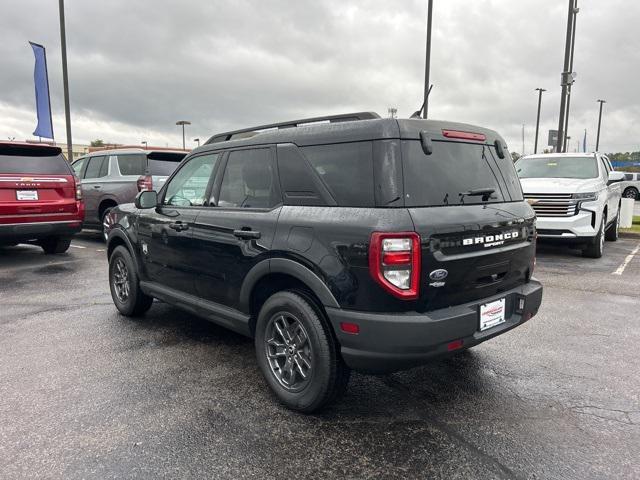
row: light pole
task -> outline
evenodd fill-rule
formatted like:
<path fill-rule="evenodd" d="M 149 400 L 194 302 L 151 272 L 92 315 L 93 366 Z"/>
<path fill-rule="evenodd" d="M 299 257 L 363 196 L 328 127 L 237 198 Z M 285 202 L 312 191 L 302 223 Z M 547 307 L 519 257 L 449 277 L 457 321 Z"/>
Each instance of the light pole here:
<path fill-rule="evenodd" d="M 198 147 L 200 146 L 200 139 L 198 138 L 193 139 L 194 142 L 196 142 Z"/>
<path fill-rule="evenodd" d="M 538 141 L 539 131 L 539 127 L 541 108 L 541 103 L 542 93 L 547 90 L 541 88 L 536 88 L 536 89 L 539 93 L 537 112 L 536 128 L 535 133 L 534 154 L 538 153 L 537 152 Z"/>
<path fill-rule="evenodd" d="M 431 88 L 430 87 L 430 69 L 431 47 L 432 18 L 433 0 L 428 0 L 427 32 L 426 45 L 425 77 L 424 90 L 424 99 L 423 118 L 427 120 L 428 114 L 428 99 Z"/>
<path fill-rule="evenodd" d="M 191 125 L 191 121 L 181 120 L 176 122 L 176 125 L 181 126 L 182 126 L 182 134 L 183 146 L 183 150 L 187 149 L 186 148 L 185 143 L 185 125 Z"/>
<path fill-rule="evenodd" d="M 522 156 L 524 156 L 525 144 L 525 125 L 523 122 L 522 127 Z"/>
<path fill-rule="evenodd" d="M 143 144 L 145 148 L 146 150 L 148 146 L 148 142 L 146 141 L 142 141 L 141 144 Z"/>
<path fill-rule="evenodd" d="M 72 140 L 70 114 L 70 108 L 68 80 L 66 44 L 65 17 L 64 14 L 64 0 L 59 0 L 59 14 L 60 24 L 61 46 L 62 67 L 63 75 L 63 90 L 64 94 L 65 116 L 66 126 L 68 159 L 69 162 L 73 161 L 72 146 Z"/>
<path fill-rule="evenodd" d="M 597 152 L 599 149 L 599 142 L 600 138 L 601 124 L 602 114 L 603 104 L 607 102 L 604 100 L 597 100 L 600 104 L 599 111 L 599 115 L 598 124 L 597 135 L 596 146 L 595 151 Z"/>
<path fill-rule="evenodd" d="M 576 5 L 576 0 L 569 0 L 566 40 L 563 71 L 561 77 L 561 84 L 562 88 L 560 110 L 558 129 L 558 136 L 556 146 L 556 152 L 563 152 L 566 144 L 566 123 L 568 88 L 573 82 L 573 72 L 571 71 L 572 61 L 572 55 L 574 35 L 574 23 L 576 19 L 577 10 Z"/>

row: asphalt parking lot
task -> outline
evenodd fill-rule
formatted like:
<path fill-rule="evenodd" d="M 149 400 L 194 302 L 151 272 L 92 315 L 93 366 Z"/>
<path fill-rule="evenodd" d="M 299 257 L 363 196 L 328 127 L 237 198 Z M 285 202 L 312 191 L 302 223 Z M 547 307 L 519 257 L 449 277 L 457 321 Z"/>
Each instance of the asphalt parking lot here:
<path fill-rule="evenodd" d="M 320 414 L 306 417 L 278 406 L 257 369 L 251 341 L 159 302 L 141 319 L 119 317 L 110 299 L 104 248 L 96 234 L 86 233 L 76 239 L 67 255 L 44 256 L 39 248 L 27 246 L 0 249 L 0 465 L 2 478 L 502 478 L 623 479 L 640 478 L 640 317 L 640 253 L 631 257 L 640 240 L 627 238 L 606 245 L 606 255 L 600 260 L 583 259 L 577 251 L 539 245 L 536 275 L 546 287 L 540 314 L 524 326 L 458 356 L 410 371 L 381 377 L 354 375 L 345 399 Z"/>

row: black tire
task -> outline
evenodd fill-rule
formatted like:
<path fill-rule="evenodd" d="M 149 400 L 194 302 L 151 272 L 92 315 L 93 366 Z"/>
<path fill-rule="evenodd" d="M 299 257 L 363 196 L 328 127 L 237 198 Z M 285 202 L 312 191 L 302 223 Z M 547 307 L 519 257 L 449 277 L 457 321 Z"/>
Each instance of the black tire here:
<path fill-rule="evenodd" d="M 620 214 L 620 206 L 618 212 L 614 221 L 607 229 L 605 235 L 605 239 L 608 241 L 617 241 L 619 237 Z"/>
<path fill-rule="evenodd" d="M 127 316 L 135 316 L 144 314 L 151 306 L 153 302 L 153 298 L 143 293 L 139 286 L 139 281 L 135 263 L 128 250 L 123 246 L 118 246 L 114 250 L 109 259 L 109 285 L 113 301 L 116 307 L 121 314 Z M 123 276 L 123 271 L 127 274 Z"/>
<path fill-rule="evenodd" d="M 606 217 L 603 215 L 600 228 L 598 233 L 592 240 L 590 244 L 585 247 L 582 251 L 583 256 L 591 258 L 601 258 L 603 254 L 604 246 L 604 237 L 605 233 L 604 231 L 606 223 Z"/>
<path fill-rule="evenodd" d="M 101 226 L 102 238 L 105 243 L 106 243 L 107 239 L 106 224 L 106 217 L 108 214 L 114 207 L 109 207 L 105 209 L 100 218 L 101 222 Z"/>
<path fill-rule="evenodd" d="M 637 201 L 640 196 L 639 192 L 636 188 L 632 187 L 627 187 L 629 188 L 625 189 L 622 195 L 623 198 L 631 198 Z"/>
<path fill-rule="evenodd" d="M 267 382 L 280 401 L 290 409 L 305 413 L 312 413 L 338 399 L 345 392 L 350 376 L 350 370 L 344 363 L 340 356 L 337 343 L 323 314 L 308 300 L 298 293 L 283 291 L 272 295 L 263 305 L 257 319 L 255 335 L 255 345 L 258 364 Z M 272 343 L 279 343 L 270 334 L 278 329 L 274 325 L 281 318 L 290 323 L 293 334 L 289 336 L 291 342 L 275 347 Z M 287 365 L 291 365 L 295 374 L 293 378 L 300 380 L 300 386 L 293 382 L 288 388 L 283 382 L 283 375 L 278 376 L 273 362 L 282 362 L 281 372 L 286 372 Z M 304 355 L 310 366 L 307 379 L 302 377 L 302 369 L 295 366 L 301 364 L 302 357 L 296 355 Z M 302 330 L 294 330 L 298 325 L 302 325 Z M 277 358 L 268 359 L 268 353 Z M 282 353 L 277 350 L 282 347 Z M 268 345 L 268 340 L 273 342 Z"/>
<path fill-rule="evenodd" d="M 50 237 L 43 239 L 39 240 L 38 243 L 44 251 L 45 254 L 60 254 L 66 252 L 69 248 L 71 241 L 71 237 Z"/>

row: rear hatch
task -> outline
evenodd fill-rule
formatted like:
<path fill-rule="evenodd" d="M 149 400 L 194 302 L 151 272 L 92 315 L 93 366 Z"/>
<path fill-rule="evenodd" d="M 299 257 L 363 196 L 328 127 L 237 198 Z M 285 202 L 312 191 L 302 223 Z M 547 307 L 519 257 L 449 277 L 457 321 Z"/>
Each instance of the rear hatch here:
<path fill-rule="evenodd" d="M 56 147 L 1 143 L 0 148 L 0 224 L 64 221 L 80 220 L 79 203 L 76 199 L 76 189 L 75 178 L 60 149 Z"/>
<path fill-rule="evenodd" d="M 432 136 L 430 154 L 426 154 L 421 140 L 402 140 L 402 149 L 405 202 L 421 240 L 421 268 L 418 310 L 425 311 L 478 300 L 513 288 L 528 281 L 532 273 L 535 254 L 535 213 L 523 199 L 521 188 L 506 146 L 502 159 L 484 133 L 472 139 L 451 140 L 452 135 Z"/>

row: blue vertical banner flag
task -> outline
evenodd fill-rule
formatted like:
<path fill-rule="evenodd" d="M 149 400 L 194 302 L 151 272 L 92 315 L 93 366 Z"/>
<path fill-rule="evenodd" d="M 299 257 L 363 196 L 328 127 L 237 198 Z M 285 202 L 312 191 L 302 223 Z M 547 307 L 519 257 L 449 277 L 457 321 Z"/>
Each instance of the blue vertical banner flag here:
<path fill-rule="evenodd" d="M 52 139 L 54 138 L 51 113 L 49 87 L 45 48 L 41 45 L 29 41 L 33 51 L 35 58 L 34 77 L 37 115 L 38 123 L 33 135 Z"/>

